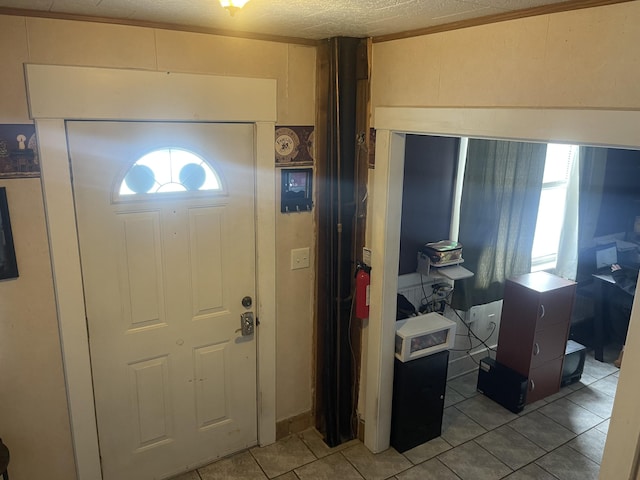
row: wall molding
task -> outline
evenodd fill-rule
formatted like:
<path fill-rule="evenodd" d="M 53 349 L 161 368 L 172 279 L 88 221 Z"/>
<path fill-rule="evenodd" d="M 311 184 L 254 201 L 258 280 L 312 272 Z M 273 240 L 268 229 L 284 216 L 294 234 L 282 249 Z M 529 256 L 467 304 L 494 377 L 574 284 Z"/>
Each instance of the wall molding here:
<path fill-rule="evenodd" d="M 370 288 L 372 298 L 378 299 L 370 305 L 368 359 L 366 384 L 365 445 L 374 452 L 384 451 L 389 445 L 393 383 L 394 329 L 388 320 L 394 313 L 389 305 L 394 303 L 399 280 L 388 272 L 397 271 L 399 246 L 404 154 L 404 138 L 406 133 L 501 138 L 548 142 L 552 141 L 640 149 L 640 110 L 487 108 L 377 107 L 375 126 L 377 130 L 376 160 L 370 229 L 374 271 L 382 273 L 372 276 Z M 640 411 L 637 407 L 637 397 L 640 390 L 640 380 L 632 369 L 622 369 L 600 472 L 602 478 L 633 478 L 640 449 Z M 640 295 L 636 295 L 632 311 L 626 345 L 625 361 L 634 364 L 640 362 Z"/>
<path fill-rule="evenodd" d="M 257 335 L 257 388 L 258 444 L 265 445 L 275 442 L 276 380 L 276 357 L 275 214 L 276 210 L 274 157 L 273 144 L 276 115 L 276 80 L 236 78 L 145 71 L 27 64 L 25 68 L 28 88 L 30 115 L 35 121 L 40 153 L 42 184 L 57 311 L 77 476 L 83 480 L 102 480 L 96 422 L 77 228 L 75 217 L 65 120 L 108 120 L 238 122 L 253 123 L 256 178 L 255 196 L 256 232 L 256 273 L 257 311 L 261 320 Z M 186 93 L 176 97 L 176 90 Z"/>
<path fill-rule="evenodd" d="M 295 37 L 282 36 L 204 27 L 158 22 L 122 18 L 102 17 L 67 13 L 4 7 L 0 7 L 0 15 L 42 18 L 48 19 L 87 22 L 166 30 L 213 35 L 274 42 L 312 46 L 317 46 L 320 41 Z"/>
<path fill-rule="evenodd" d="M 629 2 L 634 0 L 571 0 L 562 3 L 547 5 L 475 18 L 464 20 L 392 34 L 376 36 L 372 38 L 373 43 L 379 43 L 402 39 L 439 33 L 501 22 L 570 11 Z"/>

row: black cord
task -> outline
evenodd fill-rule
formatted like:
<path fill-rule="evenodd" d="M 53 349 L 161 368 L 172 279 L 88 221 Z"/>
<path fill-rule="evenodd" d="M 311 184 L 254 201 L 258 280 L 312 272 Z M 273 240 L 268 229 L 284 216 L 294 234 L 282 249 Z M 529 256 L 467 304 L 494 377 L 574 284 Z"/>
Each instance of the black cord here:
<path fill-rule="evenodd" d="M 423 297 L 421 300 L 421 307 L 425 307 L 431 303 L 431 299 L 435 294 L 435 292 L 433 293 L 429 296 L 426 294 L 425 287 L 422 274 L 420 274 L 420 280 Z"/>
<path fill-rule="evenodd" d="M 495 348 L 491 347 L 486 343 L 493 334 L 497 326 L 495 322 L 493 322 L 493 328 L 489 336 L 484 340 L 477 336 L 471 327 L 459 314 L 449 303 L 447 305 L 449 306 L 460 320 L 467 328 L 468 334 L 472 335 L 475 338 L 484 346 L 489 350 L 495 352 Z"/>
<path fill-rule="evenodd" d="M 485 344 L 484 342 L 488 341 L 495 331 L 496 327 L 495 323 L 493 322 L 494 324 L 491 332 L 488 336 L 484 341 L 480 340 L 481 343 L 486 346 L 486 342 Z M 469 352 L 470 349 L 474 347 L 473 346 L 468 349 L 450 349 L 450 351 L 464 351 Z M 468 335 L 462 334 L 456 334 L 456 336 L 463 336 L 468 337 Z M 485 347 L 491 351 L 495 351 L 495 349 L 489 347 Z"/>
<path fill-rule="evenodd" d="M 443 289 L 443 283 L 431 284 L 432 291 L 431 295 L 427 295 L 423 275 L 420 273 L 420 282 L 423 296 L 420 302 L 419 313 L 432 313 L 430 312 L 444 313 L 446 306 L 450 303 L 453 292 L 453 288 L 451 286 L 448 292 L 443 296 L 438 295 Z"/>
<path fill-rule="evenodd" d="M 424 313 L 427 310 L 431 312 L 436 311 L 444 315 L 447 306 L 451 309 L 460 320 L 467 330 L 467 334 L 456 334 L 456 336 L 466 336 L 470 345 L 465 349 L 450 349 L 450 351 L 456 351 L 465 352 L 474 363 L 479 366 L 479 362 L 477 362 L 470 351 L 479 346 L 474 344 L 473 337 L 490 352 L 495 352 L 495 349 L 491 347 L 486 343 L 496 331 L 497 324 L 493 321 L 493 327 L 487 338 L 482 339 L 474 332 L 472 328 L 451 304 L 451 298 L 453 294 L 453 287 L 442 297 L 437 294 L 443 289 L 442 284 L 436 284 L 432 285 L 433 293 L 428 296 L 426 292 L 422 274 L 420 276 L 423 298 L 421 302 L 420 313 Z M 430 300 L 434 297 L 438 297 L 434 300 Z"/>
<path fill-rule="evenodd" d="M 450 302 L 447 301 L 446 304 L 455 314 L 465 326 L 467 330 L 467 334 L 456 334 L 456 336 L 467 336 L 469 343 L 469 347 L 466 349 L 450 349 L 450 351 L 465 352 L 470 359 L 477 365 L 481 365 L 477 362 L 471 353 L 470 353 L 473 348 L 477 348 L 479 345 L 474 346 L 472 336 L 486 348 L 490 357 L 490 352 L 496 352 L 495 348 L 490 347 L 486 342 L 490 339 L 495 332 L 497 326 L 496 322 L 492 322 L 493 326 L 491 331 L 485 339 L 481 339 L 473 330 L 470 324 L 466 322 L 464 318 L 460 315 L 456 309 L 451 306 Z M 449 293 L 446 298 L 450 297 Z"/>

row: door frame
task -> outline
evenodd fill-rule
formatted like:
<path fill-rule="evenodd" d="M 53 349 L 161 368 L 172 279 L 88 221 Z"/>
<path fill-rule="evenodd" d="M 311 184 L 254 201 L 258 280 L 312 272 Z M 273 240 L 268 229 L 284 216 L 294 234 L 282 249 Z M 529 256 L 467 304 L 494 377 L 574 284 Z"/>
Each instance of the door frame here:
<path fill-rule="evenodd" d="M 375 151 L 376 167 L 373 171 L 372 191 L 367 218 L 374 219 L 367 225 L 367 242 L 375 253 L 372 257 L 372 274 L 370 288 L 372 300 L 367 328 L 368 346 L 365 392 L 365 444 L 374 454 L 389 448 L 391 418 L 395 325 L 387 319 L 395 318 L 400 238 L 405 140 L 406 134 L 432 135 L 566 143 L 640 150 L 640 110 L 504 108 L 442 108 L 418 107 L 376 107 L 375 112 L 376 144 Z M 640 380 L 631 369 L 621 369 L 618 386 L 599 478 L 636 478 L 640 453 L 640 412 L 636 400 L 640 392 Z M 640 289 L 638 289 L 632 310 L 625 351 L 625 362 L 632 364 L 640 363 Z"/>
<path fill-rule="evenodd" d="M 275 442 L 276 382 L 276 327 L 275 240 L 276 184 L 273 150 L 276 115 L 277 80 L 121 69 L 25 64 L 30 116 L 36 123 L 43 194 L 69 411 L 77 477 L 84 480 L 102 480 L 97 432 L 83 289 L 65 120 L 78 120 L 249 123 L 254 125 L 254 144 L 256 176 L 255 199 L 256 241 L 256 312 L 261 321 L 256 335 L 258 443 L 263 446 Z"/>

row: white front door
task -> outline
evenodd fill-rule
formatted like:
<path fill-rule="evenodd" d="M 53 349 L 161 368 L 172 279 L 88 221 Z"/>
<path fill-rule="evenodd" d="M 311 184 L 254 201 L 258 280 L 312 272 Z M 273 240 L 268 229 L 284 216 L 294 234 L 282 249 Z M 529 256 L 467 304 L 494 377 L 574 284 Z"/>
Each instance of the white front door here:
<path fill-rule="evenodd" d="M 239 331 L 241 314 L 255 313 L 254 154 L 253 125 L 237 124 L 99 122 L 68 122 L 67 127 L 78 228 L 102 467 L 105 480 L 160 479 L 199 466 L 218 457 L 256 444 L 256 353 L 255 334 L 244 335 Z M 209 163 L 219 180 L 218 190 L 175 191 L 183 179 L 155 180 L 164 185 L 157 193 L 121 194 L 120 185 L 133 164 L 147 153 L 169 148 L 192 152 Z M 241 300 L 250 298 L 253 304 L 246 308 Z"/>

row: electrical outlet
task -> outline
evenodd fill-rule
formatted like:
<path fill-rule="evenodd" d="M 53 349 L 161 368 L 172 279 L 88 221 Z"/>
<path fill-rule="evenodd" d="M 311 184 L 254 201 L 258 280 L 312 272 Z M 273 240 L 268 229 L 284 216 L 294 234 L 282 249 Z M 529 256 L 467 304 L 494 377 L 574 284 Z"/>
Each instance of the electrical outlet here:
<path fill-rule="evenodd" d="M 468 326 L 472 326 L 477 322 L 478 318 L 478 314 L 476 310 L 472 308 L 467 313 L 465 316 L 466 318 L 466 322 Z"/>
<path fill-rule="evenodd" d="M 492 313 L 487 316 L 486 330 L 489 331 L 493 331 L 496 327 L 497 325 L 495 320 L 496 316 L 495 313 Z"/>

